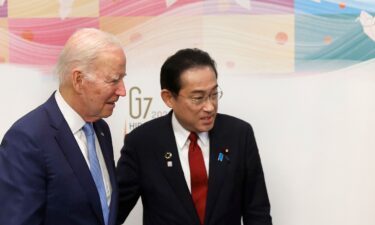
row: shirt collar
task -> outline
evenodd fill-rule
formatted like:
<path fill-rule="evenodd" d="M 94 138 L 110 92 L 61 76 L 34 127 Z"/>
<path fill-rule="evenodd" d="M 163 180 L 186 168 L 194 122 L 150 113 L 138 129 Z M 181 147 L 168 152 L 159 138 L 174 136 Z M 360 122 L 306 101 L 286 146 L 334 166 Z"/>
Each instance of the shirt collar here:
<path fill-rule="evenodd" d="M 79 114 L 68 104 L 62 96 L 59 90 L 58 89 L 55 93 L 55 97 L 57 104 L 65 119 L 67 123 L 73 134 L 81 130 L 82 127 L 84 126 L 85 122 Z"/>
<path fill-rule="evenodd" d="M 179 122 L 176 117 L 174 113 L 172 113 L 172 126 L 176 141 L 178 149 L 182 149 L 186 143 L 190 134 L 190 131 L 186 130 Z M 201 132 L 197 134 L 200 141 L 200 144 L 202 144 L 205 146 L 207 146 L 209 142 L 209 139 L 208 132 Z"/>

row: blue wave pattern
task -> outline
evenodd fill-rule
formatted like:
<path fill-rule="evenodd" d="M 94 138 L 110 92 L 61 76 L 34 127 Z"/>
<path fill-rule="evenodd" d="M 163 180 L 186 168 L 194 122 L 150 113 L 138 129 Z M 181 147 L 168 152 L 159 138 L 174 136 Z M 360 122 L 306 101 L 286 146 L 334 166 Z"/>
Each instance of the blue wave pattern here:
<path fill-rule="evenodd" d="M 372 15 L 375 15 L 375 1 L 366 0 L 348 1 L 333 1 L 295 0 L 295 33 L 296 37 L 295 42 L 295 71 L 326 71 L 338 69 L 375 58 L 375 42 L 368 35 L 364 33 L 363 28 L 358 18 L 359 18 L 361 11 L 365 11 Z"/>

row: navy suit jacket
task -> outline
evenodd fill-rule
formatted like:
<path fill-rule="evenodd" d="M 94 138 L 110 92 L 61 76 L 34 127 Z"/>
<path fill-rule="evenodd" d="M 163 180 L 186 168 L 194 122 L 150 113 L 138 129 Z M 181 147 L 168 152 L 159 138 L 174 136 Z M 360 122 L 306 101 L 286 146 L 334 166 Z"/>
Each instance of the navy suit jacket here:
<path fill-rule="evenodd" d="M 0 150 L 0 224 L 6 225 L 104 225 L 99 195 L 86 162 L 70 129 L 56 103 L 54 95 L 52 95 L 48 101 L 15 122 L 5 135 L 1 143 Z M 115 179 L 115 171 L 111 136 L 108 126 L 102 119 L 93 124 L 103 153 L 113 190 L 111 201 L 109 225 L 114 225 L 117 212 L 117 185 Z"/>
<path fill-rule="evenodd" d="M 135 129 L 125 137 L 125 143 L 118 163 L 117 172 L 119 187 L 119 199 L 118 224 L 122 223 L 141 196 L 143 207 L 143 225 L 199 225 L 200 223 L 182 170 L 171 122 L 171 113 L 165 116 L 151 121 Z M 218 114 L 213 129 L 209 131 L 210 149 L 208 192 L 205 220 L 204 225 L 241 225 L 241 218 L 244 225 L 271 225 L 270 206 L 260 159 L 252 128 L 248 123 L 228 115 Z M 165 156 L 166 151 L 172 153 L 172 167 L 168 166 Z M 219 154 L 223 154 L 223 159 L 219 160 Z M 227 148 L 229 153 L 224 153 Z"/>

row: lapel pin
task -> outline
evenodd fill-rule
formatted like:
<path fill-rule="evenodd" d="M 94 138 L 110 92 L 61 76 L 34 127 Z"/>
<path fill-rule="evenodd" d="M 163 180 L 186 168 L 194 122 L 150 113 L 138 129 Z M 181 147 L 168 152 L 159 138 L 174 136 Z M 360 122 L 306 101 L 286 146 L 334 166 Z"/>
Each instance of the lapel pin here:
<path fill-rule="evenodd" d="M 225 149 L 224 152 L 225 157 L 228 162 L 230 162 L 229 153 L 229 149 Z"/>
<path fill-rule="evenodd" d="M 223 158 L 223 153 L 220 152 L 218 157 L 218 161 L 222 162 Z"/>
<path fill-rule="evenodd" d="M 166 152 L 164 156 L 167 162 L 167 167 L 173 167 L 173 164 L 171 160 L 172 156 L 172 153 L 170 152 Z"/>
<path fill-rule="evenodd" d="M 100 135 L 104 137 L 105 136 L 103 132 L 100 132 Z"/>
<path fill-rule="evenodd" d="M 172 153 L 170 152 L 166 152 L 164 156 L 166 160 L 170 160 L 172 157 Z"/>

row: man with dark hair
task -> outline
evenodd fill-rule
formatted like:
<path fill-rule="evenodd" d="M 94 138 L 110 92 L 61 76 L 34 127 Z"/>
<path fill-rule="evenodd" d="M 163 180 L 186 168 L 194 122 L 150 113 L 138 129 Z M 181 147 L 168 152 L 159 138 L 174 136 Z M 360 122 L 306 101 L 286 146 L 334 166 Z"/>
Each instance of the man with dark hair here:
<path fill-rule="evenodd" d="M 161 84 L 161 96 L 166 105 L 172 109 L 168 115 L 150 121 L 135 129 L 125 137 L 125 143 L 118 163 L 117 172 L 119 187 L 119 211 L 118 224 L 123 223 L 141 195 L 143 205 L 143 225 L 240 225 L 242 220 L 244 225 L 271 225 L 270 206 L 260 159 L 252 128 L 249 124 L 241 120 L 230 116 L 217 113 L 218 101 L 223 93 L 217 82 L 217 74 L 215 62 L 207 53 L 198 49 L 183 49 L 168 58 L 161 68 L 160 80 Z"/>
<path fill-rule="evenodd" d="M 57 63 L 56 70 L 60 80 L 59 89 L 44 103 L 15 122 L 5 135 L 0 145 L 0 225 L 114 225 L 117 213 L 117 183 L 115 179 L 115 167 L 110 130 L 106 122 L 102 119 L 110 116 L 119 97 L 126 94 L 123 79 L 126 73 L 126 58 L 121 44 L 117 38 L 110 34 L 93 28 L 85 28 L 77 31 L 69 38 L 62 51 Z"/>

